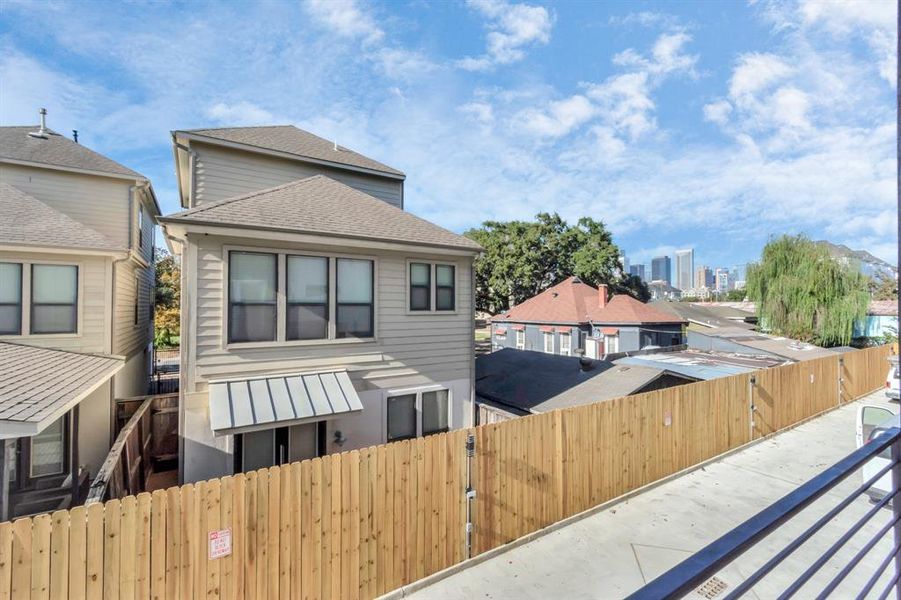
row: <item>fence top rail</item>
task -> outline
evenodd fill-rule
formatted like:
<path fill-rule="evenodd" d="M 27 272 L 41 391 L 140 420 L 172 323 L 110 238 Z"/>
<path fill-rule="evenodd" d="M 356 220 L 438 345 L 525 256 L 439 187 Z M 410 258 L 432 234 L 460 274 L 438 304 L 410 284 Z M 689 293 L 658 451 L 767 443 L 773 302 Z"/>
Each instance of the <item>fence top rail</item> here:
<path fill-rule="evenodd" d="M 641 600 L 681 598 L 699 586 L 777 528 L 856 471 L 872 458 L 901 439 L 901 429 L 893 427 L 885 430 L 884 435 L 864 445 L 807 482 L 674 567 L 629 596 L 627 600 Z"/>
<path fill-rule="evenodd" d="M 141 419 L 153 403 L 155 396 L 146 396 L 141 404 L 119 433 L 104 462 L 99 470 L 95 479 L 91 484 L 85 504 L 89 504 L 103 500 L 110 479 L 118 464 L 128 438 L 135 429 Z M 138 400 L 137 397 L 131 400 Z"/>

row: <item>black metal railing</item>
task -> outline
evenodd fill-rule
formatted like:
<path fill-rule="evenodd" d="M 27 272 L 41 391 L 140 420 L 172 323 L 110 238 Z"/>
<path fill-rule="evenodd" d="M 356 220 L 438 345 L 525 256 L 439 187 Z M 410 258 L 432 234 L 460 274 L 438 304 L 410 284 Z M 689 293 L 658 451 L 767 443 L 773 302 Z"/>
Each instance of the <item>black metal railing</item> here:
<path fill-rule="evenodd" d="M 820 474 L 629 596 L 629 600 L 657 600 L 683 597 L 704 585 L 726 567 L 815 501 L 889 448 L 890 458 L 885 465 L 758 568 L 725 594 L 715 598 L 741 598 L 827 524 L 834 521 L 844 509 L 866 494 L 882 477 L 891 472 L 892 485 L 873 505 L 808 565 L 792 566 L 798 572 L 793 581 L 781 592 L 772 596 L 781 599 L 792 597 L 815 576 L 824 572 L 823 568 L 869 522 L 884 509 L 891 508 L 892 518 L 866 541 L 855 540 L 861 547 L 827 582 L 817 580 L 816 598 L 828 598 L 853 570 L 863 568 L 862 561 L 890 530 L 893 534 L 892 546 L 860 589 L 851 594 L 858 598 L 901 596 L 901 475 L 901 428 L 885 428 L 863 446 Z M 886 574 L 890 564 L 895 564 L 891 577 Z"/>

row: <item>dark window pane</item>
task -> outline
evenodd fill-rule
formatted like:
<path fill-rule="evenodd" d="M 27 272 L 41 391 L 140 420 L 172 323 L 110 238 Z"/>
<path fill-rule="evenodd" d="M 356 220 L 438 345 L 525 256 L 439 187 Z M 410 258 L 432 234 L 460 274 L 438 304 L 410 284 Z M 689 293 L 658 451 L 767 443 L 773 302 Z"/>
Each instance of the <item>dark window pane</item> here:
<path fill-rule="evenodd" d="M 243 434 L 243 463 L 242 467 L 244 472 L 254 471 L 258 469 L 270 467 L 275 464 L 275 447 L 274 430 L 262 430 Z"/>
<path fill-rule="evenodd" d="M 287 305 L 287 340 L 322 339 L 327 337 L 327 327 L 328 323 L 326 306 L 322 305 Z"/>
<path fill-rule="evenodd" d="M 234 342 L 267 341 L 274 341 L 276 337 L 276 304 L 266 305 L 232 305 L 229 320 L 229 341 Z"/>
<path fill-rule="evenodd" d="M 72 305 L 33 305 L 31 315 L 31 331 L 36 334 L 49 333 L 76 333 L 76 306 Z"/>
<path fill-rule="evenodd" d="M 449 430 L 448 421 L 448 390 L 436 390 L 438 391 L 424 392 L 422 395 L 422 431 L 423 435 L 441 432 Z"/>
<path fill-rule="evenodd" d="M 21 305 L 17 304 L 15 305 L 0 305 L 0 334 L 11 335 L 17 335 L 21 333 Z"/>
<path fill-rule="evenodd" d="M 389 441 L 399 439 L 411 438 L 416 436 L 416 415 L 415 408 L 416 394 L 408 394 L 388 398 L 387 415 L 387 432 Z"/>
<path fill-rule="evenodd" d="M 337 337 L 371 337 L 374 335 L 372 319 L 372 305 L 339 305 L 337 308 L 336 331 Z"/>
<path fill-rule="evenodd" d="M 436 289 L 436 308 L 439 310 L 454 310 L 455 307 L 454 302 L 454 289 L 452 288 L 440 287 Z"/>
<path fill-rule="evenodd" d="M 430 306 L 430 291 L 429 287 L 412 286 L 410 292 L 410 305 L 411 310 L 429 310 Z"/>

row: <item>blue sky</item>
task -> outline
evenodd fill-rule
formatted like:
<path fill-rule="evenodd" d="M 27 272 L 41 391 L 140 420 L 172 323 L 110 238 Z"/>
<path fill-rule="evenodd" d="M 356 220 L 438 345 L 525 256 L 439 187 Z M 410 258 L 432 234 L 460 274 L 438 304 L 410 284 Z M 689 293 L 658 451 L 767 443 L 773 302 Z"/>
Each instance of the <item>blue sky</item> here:
<path fill-rule="evenodd" d="M 158 2 L 34 4 L 5 0 L 0 11 L 0 124 L 34 124 L 38 106 L 49 108 L 49 126 L 65 134 L 78 128 L 82 142 L 151 177 L 165 212 L 177 210 L 169 131 L 178 128 L 293 123 L 407 172 L 406 208 L 457 232 L 488 219 L 530 218 L 539 211 L 556 211 L 571 221 L 585 215 L 605 221 L 634 264 L 685 246 L 696 248 L 696 264 L 731 265 L 755 259 L 769 235 L 800 232 L 867 250 L 895 263 L 895 2 L 560 2 L 476 0 L 454 2 L 321 0 L 249 3 Z"/>

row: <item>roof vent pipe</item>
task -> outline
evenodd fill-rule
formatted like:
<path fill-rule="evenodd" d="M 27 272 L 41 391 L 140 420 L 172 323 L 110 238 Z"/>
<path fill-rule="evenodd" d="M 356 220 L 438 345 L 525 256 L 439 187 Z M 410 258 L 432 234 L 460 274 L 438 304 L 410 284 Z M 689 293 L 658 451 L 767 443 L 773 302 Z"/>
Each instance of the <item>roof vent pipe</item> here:
<path fill-rule="evenodd" d="M 336 140 L 334 140 L 333 143 L 333 149 L 334 151 L 338 151 L 338 145 Z"/>
<path fill-rule="evenodd" d="M 73 141 L 76 143 L 78 143 L 78 130 L 72 130 L 73 136 Z"/>
<path fill-rule="evenodd" d="M 581 356 L 579 360 L 580 369 L 585 372 L 592 370 L 594 365 L 592 359 L 585 356 Z"/>
<path fill-rule="evenodd" d="M 40 108 L 39 112 L 40 116 L 40 123 L 39 130 L 35 132 L 29 132 L 28 135 L 32 137 L 37 138 L 47 139 L 46 117 L 47 113 L 46 108 Z"/>

